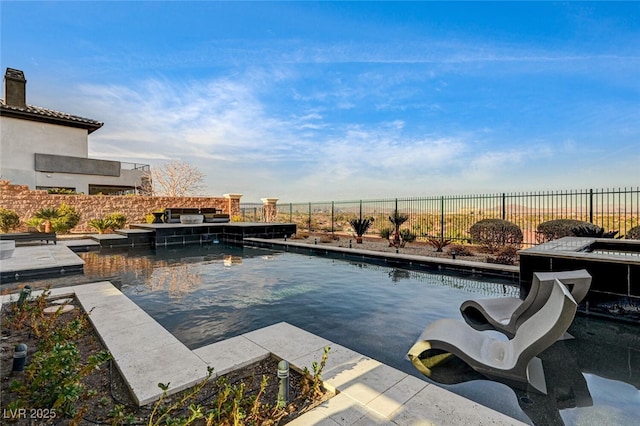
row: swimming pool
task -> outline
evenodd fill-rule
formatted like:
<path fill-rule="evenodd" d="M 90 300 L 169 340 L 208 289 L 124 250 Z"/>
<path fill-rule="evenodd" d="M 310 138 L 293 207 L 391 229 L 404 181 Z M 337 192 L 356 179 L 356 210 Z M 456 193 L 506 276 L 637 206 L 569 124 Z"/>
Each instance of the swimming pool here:
<path fill-rule="evenodd" d="M 446 317 L 459 317 L 458 307 L 465 299 L 517 294 L 517 289 L 503 282 L 489 281 L 473 277 L 423 273 L 363 263 L 249 248 L 213 246 L 150 252 L 113 252 L 108 255 L 93 253 L 81 254 L 86 262 L 84 280 L 108 279 L 185 344 L 195 348 L 281 321 L 285 321 L 423 379 L 405 357 L 407 351 L 430 321 Z M 594 423 L 634 424 L 640 415 L 640 332 L 631 326 L 578 317 L 569 331 L 577 338 L 573 341 L 559 342 L 543 354 L 551 393 L 547 396 L 513 390 L 505 385 L 486 380 L 463 369 L 439 377 L 440 386 L 523 421 L 538 424 L 573 424 Z"/>

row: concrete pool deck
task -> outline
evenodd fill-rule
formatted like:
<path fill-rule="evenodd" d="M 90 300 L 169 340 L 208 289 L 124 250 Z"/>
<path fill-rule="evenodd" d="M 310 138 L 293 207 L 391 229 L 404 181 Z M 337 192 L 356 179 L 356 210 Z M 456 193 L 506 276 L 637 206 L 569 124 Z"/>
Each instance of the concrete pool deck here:
<path fill-rule="evenodd" d="M 12 257 L 0 260 L 0 282 L 17 282 L 26 279 L 30 279 L 43 276 L 58 276 L 71 273 L 80 273 L 83 271 L 85 262 L 72 251 L 65 243 L 60 244 L 41 244 L 21 245 L 16 247 Z"/>
<path fill-rule="evenodd" d="M 51 297 L 76 296 L 108 350 L 112 353 L 115 363 L 139 404 L 144 405 L 157 400 L 162 394 L 157 382 L 171 382 L 171 393 L 190 387 L 207 376 L 207 366 L 214 367 L 214 375 L 222 375 L 273 355 L 286 360 L 296 369 L 311 368 L 312 362 L 320 361 L 325 346 L 332 348 L 322 375 L 325 386 L 337 395 L 288 424 L 295 425 L 425 425 L 491 424 L 504 425 L 524 424 L 519 421 L 344 347 L 283 322 L 193 350 L 189 349 L 109 282 L 102 282 L 50 289 Z M 3 295 L 0 300 L 3 304 L 17 299 L 19 294 Z"/>

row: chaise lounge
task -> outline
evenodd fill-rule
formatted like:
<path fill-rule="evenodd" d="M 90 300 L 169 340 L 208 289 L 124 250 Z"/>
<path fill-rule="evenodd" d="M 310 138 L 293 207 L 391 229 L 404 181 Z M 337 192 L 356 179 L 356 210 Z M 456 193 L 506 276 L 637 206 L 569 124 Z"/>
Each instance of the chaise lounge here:
<path fill-rule="evenodd" d="M 474 329 L 464 322 L 456 319 L 441 319 L 430 324 L 409 351 L 408 356 L 415 367 L 426 376 L 431 376 L 430 367 L 423 362 L 423 357 L 433 350 L 448 352 L 456 356 L 478 372 L 488 377 L 519 387 L 530 387 L 544 394 L 547 390 L 542 361 L 537 356 L 561 337 L 572 323 L 576 310 L 577 304 L 566 287 L 556 278 L 551 285 L 551 290 L 548 298 L 541 301 L 543 306 L 519 326 L 512 340 L 501 340 L 492 337 L 488 334 Z"/>
<path fill-rule="evenodd" d="M 535 272 L 533 278 L 531 288 L 525 300 L 515 297 L 509 297 L 469 300 L 462 303 L 460 310 L 464 320 L 472 327 L 477 330 L 496 330 L 511 338 L 515 335 L 518 327 L 539 310 L 548 298 L 552 284 L 556 279 L 569 288 L 573 297 L 578 305 L 587 294 L 591 284 L 591 277 L 587 270 L 583 270 L 556 272 Z M 572 338 L 567 333 L 562 339 Z"/>

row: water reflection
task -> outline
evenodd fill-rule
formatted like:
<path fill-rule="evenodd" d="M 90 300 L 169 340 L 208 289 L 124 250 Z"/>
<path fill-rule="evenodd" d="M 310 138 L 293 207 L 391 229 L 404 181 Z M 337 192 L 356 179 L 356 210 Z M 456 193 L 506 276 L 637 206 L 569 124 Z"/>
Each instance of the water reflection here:
<path fill-rule="evenodd" d="M 150 291 L 157 291 L 161 290 L 166 292 L 169 297 L 173 299 L 179 299 L 196 290 L 203 281 L 203 279 L 199 273 L 195 272 L 187 265 L 174 265 L 154 269 L 152 275 L 144 282 Z"/>
<path fill-rule="evenodd" d="M 395 268 L 392 268 L 369 264 L 354 263 L 360 268 L 387 271 L 392 282 L 396 283 L 402 280 L 413 280 L 421 282 L 426 282 L 432 285 L 440 285 L 451 288 L 494 297 L 498 296 L 519 297 L 520 293 L 518 286 L 511 284 L 504 283 L 483 281 L 456 275 L 439 274 Z"/>
<path fill-rule="evenodd" d="M 243 260 L 241 256 L 227 255 L 224 256 L 223 264 L 228 267 L 235 265 L 239 265 L 243 263 Z"/>

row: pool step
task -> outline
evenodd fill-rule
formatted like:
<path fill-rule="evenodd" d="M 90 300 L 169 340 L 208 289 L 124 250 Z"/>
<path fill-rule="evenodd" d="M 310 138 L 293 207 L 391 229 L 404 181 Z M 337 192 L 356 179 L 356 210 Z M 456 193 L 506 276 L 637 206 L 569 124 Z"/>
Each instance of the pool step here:
<path fill-rule="evenodd" d="M 151 247 L 153 243 L 154 232 L 149 230 L 139 229 L 120 229 L 115 231 L 115 233 L 92 235 L 90 238 L 99 243 L 102 248 L 126 248 L 124 247 L 138 248 Z"/>

